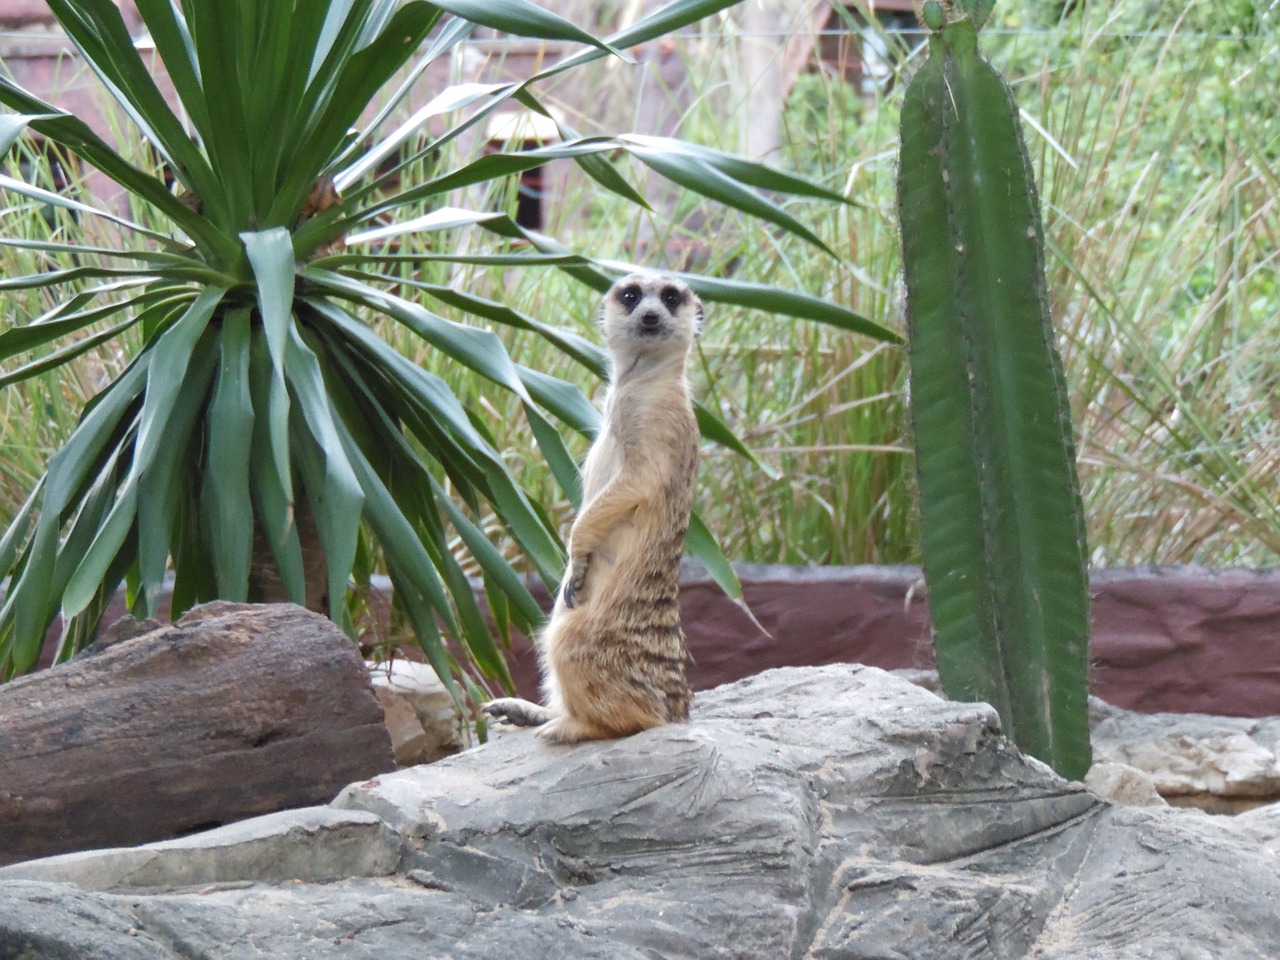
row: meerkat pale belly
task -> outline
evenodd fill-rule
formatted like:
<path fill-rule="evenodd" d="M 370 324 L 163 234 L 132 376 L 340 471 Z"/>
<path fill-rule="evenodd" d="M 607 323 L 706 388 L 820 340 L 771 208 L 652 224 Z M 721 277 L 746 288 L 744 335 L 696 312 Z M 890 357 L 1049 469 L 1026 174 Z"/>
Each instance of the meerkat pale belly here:
<path fill-rule="evenodd" d="M 685 675 L 687 656 L 678 605 L 679 565 L 689 521 L 697 463 L 699 435 L 686 375 L 688 353 L 702 321 L 702 306 L 686 285 L 672 278 L 632 275 L 617 282 L 605 297 L 601 321 L 614 364 L 601 430 L 583 467 L 583 505 L 569 540 L 570 564 L 542 640 L 545 707 L 515 699 L 496 700 L 485 706 L 488 713 L 522 725 L 542 725 L 541 735 L 558 742 L 621 736 L 662 724 L 687 720 L 691 697 Z"/>

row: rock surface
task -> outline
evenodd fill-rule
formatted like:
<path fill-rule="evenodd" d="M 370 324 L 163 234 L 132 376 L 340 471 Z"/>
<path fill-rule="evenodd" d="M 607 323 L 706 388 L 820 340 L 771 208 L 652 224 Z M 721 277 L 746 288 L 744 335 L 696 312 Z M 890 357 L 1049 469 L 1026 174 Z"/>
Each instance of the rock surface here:
<path fill-rule="evenodd" d="M 1177 805 L 1194 806 L 1216 813 L 1234 813 L 1280 800 L 1280 717 L 1253 719 L 1185 714 L 1143 714 L 1128 712 L 1093 699 L 1090 706 L 1095 765 L 1119 765 L 1140 772 L 1167 802 Z"/>
<path fill-rule="evenodd" d="M 464 746 L 463 730 L 455 703 L 430 665 L 399 658 L 386 662 L 366 662 L 374 693 L 382 707 L 396 762 L 401 767 L 433 762 L 457 752 Z"/>
<path fill-rule="evenodd" d="M 1280 956 L 1280 815 L 1268 807 L 1232 820 L 1176 810 L 1113 807 L 1020 755 L 998 734 L 994 712 L 984 705 L 953 704 L 872 667 L 778 669 L 698 696 L 693 722 L 610 742 L 552 748 L 523 730 L 440 762 L 352 784 L 329 806 L 275 815 L 166 844 L 69 855 L 0 869 L 0 958 L 171 960 L 182 958 L 591 958 L 800 958 L 998 958 L 1152 958 L 1226 960 Z"/>

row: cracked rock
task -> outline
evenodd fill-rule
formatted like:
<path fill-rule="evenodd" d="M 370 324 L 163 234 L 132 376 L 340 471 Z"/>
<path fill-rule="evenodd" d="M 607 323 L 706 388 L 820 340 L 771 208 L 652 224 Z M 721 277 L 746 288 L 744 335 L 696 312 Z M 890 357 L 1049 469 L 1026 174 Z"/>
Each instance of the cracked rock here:
<path fill-rule="evenodd" d="M 522 731 L 441 761 L 350 785 L 331 805 L 239 823 L 240 834 L 199 835 L 151 847 L 89 852 L 0 869 L 0 958 L 41 957 L 83 960 L 218 958 L 419 960 L 505 956 L 629 960 L 786 957 L 957 960 L 1032 958 L 1254 958 L 1280 955 L 1280 916 L 1259 906 L 1280 901 L 1280 820 L 1265 808 L 1232 820 L 1172 809 L 1116 807 L 1021 755 L 1001 736 L 994 712 L 983 704 L 954 704 L 875 668 L 837 665 L 776 670 L 699 695 L 692 721 L 620 740 L 561 747 Z"/>

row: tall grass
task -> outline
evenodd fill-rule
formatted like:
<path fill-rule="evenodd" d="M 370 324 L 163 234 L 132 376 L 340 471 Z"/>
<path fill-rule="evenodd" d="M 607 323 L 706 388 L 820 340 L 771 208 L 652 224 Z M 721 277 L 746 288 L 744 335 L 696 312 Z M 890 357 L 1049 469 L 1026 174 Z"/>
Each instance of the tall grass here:
<path fill-rule="evenodd" d="M 1074 404 L 1093 560 L 1101 564 L 1192 562 L 1262 566 L 1280 562 L 1280 209 L 1280 120 L 1270 102 L 1280 83 L 1280 40 L 1274 20 L 1225 24 L 1227 13 L 1174 8 L 1148 21 L 1151 5 L 1123 0 L 1119 4 L 1087 5 L 1055 26 L 1007 21 L 988 38 L 989 53 L 1012 82 L 1022 107 L 1045 214 L 1050 287 Z M 903 562 L 917 559 L 912 464 L 905 439 L 903 354 L 842 332 L 720 306 L 709 314 L 695 372 L 697 394 L 750 443 L 758 462 L 710 445 L 704 451 L 698 507 L 732 559 L 759 562 Z M 570 195 L 552 199 L 546 232 L 577 248 L 676 269 L 692 260 L 700 271 L 818 292 L 886 325 L 900 327 L 899 258 L 894 198 L 899 82 L 856 92 L 839 77 L 820 71 L 800 77 L 784 114 L 784 153 L 774 162 L 849 190 L 860 206 L 842 210 L 803 203 L 796 210 L 844 257 L 841 263 L 744 225 L 740 218 L 681 199 L 675 214 L 633 215 L 577 179 Z M 27 381 L 0 396 L 0 520 L 25 498 L 45 456 L 64 436 L 102 367 L 119 359 L 92 355 L 60 377 Z M 478 266 L 452 270 L 424 262 L 406 269 L 406 278 L 456 286 L 594 337 L 595 294 L 553 272 Z M 742 134 L 731 61 L 734 35 L 703 34 L 680 48 L 696 86 L 680 93 L 682 137 L 734 150 Z M 570 510 L 507 397 L 470 385 L 459 392 L 481 414 L 525 488 L 565 519 Z M 602 385 L 531 337 L 506 333 L 516 361 L 577 381 L 598 400 Z M 384 332 L 405 352 L 457 384 L 460 375 L 413 337 L 389 326 Z M 41 303 L 0 291 L 7 323 L 39 316 Z M 33 212 L 10 211 L 0 229 L 36 236 L 49 229 Z M 918 37 L 889 36 L 899 71 L 911 71 Z M 567 90 L 559 102 L 574 126 L 591 133 L 589 113 Z M 0 272 L 13 273 L 29 252 L 0 248 Z M 513 190 L 471 201 L 513 208 Z M 612 70 L 587 87 L 618 90 L 617 67 Z"/>

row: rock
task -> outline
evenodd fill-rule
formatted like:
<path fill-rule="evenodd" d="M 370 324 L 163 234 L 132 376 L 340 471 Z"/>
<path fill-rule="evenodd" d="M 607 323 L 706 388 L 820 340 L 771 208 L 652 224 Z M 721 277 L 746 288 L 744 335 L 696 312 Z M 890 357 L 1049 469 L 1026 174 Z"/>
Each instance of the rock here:
<path fill-rule="evenodd" d="M 1125 710 L 1090 697 L 1090 721 L 1094 764 L 1084 782 L 1098 794 L 1113 802 L 1134 806 L 1174 804 L 1228 815 L 1280 801 L 1280 717 L 1252 719 L 1184 713 L 1143 714 Z M 940 692 L 937 671 L 901 668 L 891 673 L 934 692 Z"/>
<path fill-rule="evenodd" d="M 1158 791 L 1153 781 L 1141 770 L 1121 763 L 1103 762 L 1093 764 L 1086 775 L 1084 783 L 1097 795 L 1114 803 L 1130 806 L 1151 806 L 1164 807 L 1169 805 Z"/>
<path fill-rule="evenodd" d="M 106 636 L 70 662 L 0 685 L 0 864 L 54 853 L 159 840 L 285 808 L 327 802 L 349 781 L 394 768 L 389 737 L 357 648 L 331 621 L 292 605 L 247 605 L 216 602 L 191 609 L 174 625 L 116 623 Z"/>
<path fill-rule="evenodd" d="M 1118 709 L 1096 700 L 1091 702 L 1091 718 L 1095 764 L 1120 764 L 1143 772 L 1168 802 L 1183 806 L 1195 806 L 1215 813 L 1232 813 L 1280 800 L 1280 717 L 1254 719 L 1186 714 L 1140 714 Z"/>
<path fill-rule="evenodd" d="M 464 745 L 459 713 L 453 700 L 430 665 L 398 658 L 387 662 L 367 664 L 374 692 L 383 708 L 397 764 L 401 767 L 433 762 L 459 751 Z"/>
<path fill-rule="evenodd" d="M 524 730 L 442 761 L 352 784 L 328 807 L 239 825 L 245 833 L 195 836 L 143 851 L 112 851 L 0 868 L 0 959 L 32 956 L 84 960 L 235 958 L 417 960 L 506 956 L 637 960 L 702 958 L 999 958 L 1207 958 L 1225 960 L 1274 956 L 1280 940 L 1280 917 L 1267 906 L 1280 898 L 1280 860 L 1274 847 L 1280 819 L 1261 811 L 1231 820 L 1189 811 L 1116 807 L 1022 756 L 999 735 L 994 711 L 982 704 L 953 704 L 871 667 L 779 669 L 699 695 L 692 724 L 655 729 L 623 740 L 553 748 Z M 311 849 L 280 861 L 302 836 Z M 344 849 L 331 860 L 320 856 L 332 843 Z"/>

